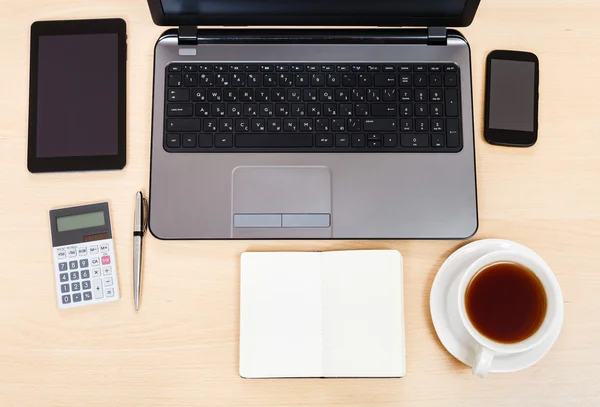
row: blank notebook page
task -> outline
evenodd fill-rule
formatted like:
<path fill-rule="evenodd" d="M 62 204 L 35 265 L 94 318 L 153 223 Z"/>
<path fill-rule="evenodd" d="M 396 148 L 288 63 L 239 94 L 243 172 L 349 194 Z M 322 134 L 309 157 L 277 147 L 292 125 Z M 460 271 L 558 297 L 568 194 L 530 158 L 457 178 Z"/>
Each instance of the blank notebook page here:
<path fill-rule="evenodd" d="M 299 253 L 246 253 L 242 254 L 240 317 L 240 376 L 248 378 L 287 377 L 402 377 L 405 373 L 402 269 L 402 259 L 399 252 L 391 250 L 354 251 Z"/>

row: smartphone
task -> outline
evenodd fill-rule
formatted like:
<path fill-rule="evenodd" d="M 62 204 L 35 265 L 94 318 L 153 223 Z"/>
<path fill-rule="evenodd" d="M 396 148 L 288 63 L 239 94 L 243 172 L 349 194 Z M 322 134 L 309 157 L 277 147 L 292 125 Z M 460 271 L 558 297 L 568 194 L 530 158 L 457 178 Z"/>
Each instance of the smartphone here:
<path fill-rule="evenodd" d="M 123 19 L 100 19 L 98 20 L 40 21 L 31 24 L 31 35 L 28 154 L 27 166 L 30 172 L 79 171 L 120 169 L 124 167 L 126 160 L 126 26 Z"/>
<path fill-rule="evenodd" d="M 538 135 L 538 99 L 539 77 L 539 60 L 533 53 L 517 51 L 495 50 L 488 55 L 487 60 L 484 137 L 489 144 L 522 147 L 529 147 L 536 143 Z"/>

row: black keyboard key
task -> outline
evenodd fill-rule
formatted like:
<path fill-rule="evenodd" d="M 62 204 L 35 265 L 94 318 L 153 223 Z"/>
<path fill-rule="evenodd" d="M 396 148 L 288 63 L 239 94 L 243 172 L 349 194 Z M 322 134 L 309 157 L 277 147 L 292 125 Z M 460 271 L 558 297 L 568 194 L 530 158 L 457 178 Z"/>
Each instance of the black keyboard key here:
<path fill-rule="evenodd" d="M 325 103 L 323 106 L 323 115 L 326 116 L 338 116 L 338 105 L 335 103 Z"/>
<path fill-rule="evenodd" d="M 433 117 L 438 117 L 442 116 L 443 112 L 442 111 L 442 105 L 441 103 L 437 103 L 435 104 L 431 104 L 430 107 L 430 115 Z"/>
<path fill-rule="evenodd" d="M 275 116 L 289 116 L 290 114 L 290 107 L 288 103 L 279 103 L 275 105 Z"/>
<path fill-rule="evenodd" d="M 443 119 L 431 119 L 431 131 L 436 132 L 443 132 L 444 130 Z"/>
<path fill-rule="evenodd" d="M 348 131 L 353 132 L 357 132 L 362 130 L 362 119 L 353 118 L 349 118 L 351 119 L 348 119 L 347 124 Z"/>
<path fill-rule="evenodd" d="M 401 145 L 404 147 L 429 147 L 429 134 L 401 134 Z"/>
<path fill-rule="evenodd" d="M 279 78 L 278 85 L 282 87 L 286 87 L 293 86 L 294 80 L 294 75 L 290 73 L 281 73 L 283 74 L 279 74 Z"/>
<path fill-rule="evenodd" d="M 185 64 L 187 65 L 183 65 L 183 71 L 186 72 L 196 72 L 197 70 L 197 66 L 195 65 L 189 64 Z"/>
<path fill-rule="evenodd" d="M 382 100 L 385 101 L 396 101 L 396 96 L 397 92 L 396 89 L 383 89 L 382 96 Z"/>
<path fill-rule="evenodd" d="M 246 102 L 250 102 L 254 100 L 254 89 L 240 89 L 239 94 L 238 96 L 240 101 Z"/>
<path fill-rule="evenodd" d="M 459 123 L 458 119 L 447 119 L 446 122 L 447 147 L 455 148 L 460 145 L 460 134 Z"/>
<path fill-rule="evenodd" d="M 444 85 L 447 87 L 456 87 L 457 85 L 457 75 L 455 74 L 448 74 L 444 75 Z"/>
<path fill-rule="evenodd" d="M 247 86 L 252 87 L 261 87 L 262 85 L 262 75 L 257 73 L 248 73 L 246 79 Z"/>
<path fill-rule="evenodd" d="M 335 143 L 336 147 L 350 147 L 350 139 L 348 134 L 336 134 L 336 139 Z"/>
<path fill-rule="evenodd" d="M 263 76 L 263 85 L 267 87 L 273 87 L 277 86 L 278 82 L 278 75 L 275 73 L 268 73 Z"/>
<path fill-rule="evenodd" d="M 415 95 L 414 100 L 417 102 L 426 102 L 427 100 L 427 91 L 423 89 L 417 89 L 413 92 L 415 92 Z"/>
<path fill-rule="evenodd" d="M 335 66 L 333 65 L 321 65 L 321 71 L 324 72 L 334 72 L 335 70 Z"/>
<path fill-rule="evenodd" d="M 167 82 L 169 87 L 181 87 L 182 85 L 182 75 L 179 73 L 173 73 L 168 75 L 168 80 Z"/>
<path fill-rule="evenodd" d="M 190 101 L 190 93 L 189 89 L 169 89 L 167 98 L 169 102 L 186 102 Z"/>
<path fill-rule="evenodd" d="M 397 105 L 395 104 L 387 104 L 381 103 L 383 104 L 372 104 L 371 107 L 371 115 L 376 117 L 380 116 L 387 116 L 396 117 L 398 112 L 397 109 Z"/>
<path fill-rule="evenodd" d="M 302 92 L 302 100 L 306 102 L 316 102 L 318 99 L 318 93 L 316 89 L 308 88 L 310 89 L 303 89 Z"/>
<path fill-rule="evenodd" d="M 444 135 L 442 134 L 432 134 L 432 147 L 439 148 L 444 147 Z"/>
<path fill-rule="evenodd" d="M 302 93 L 300 89 L 292 88 L 294 89 L 287 89 L 287 101 L 292 102 L 297 101 L 301 101 L 302 99 Z"/>
<path fill-rule="evenodd" d="M 325 86 L 325 74 L 321 73 L 312 73 L 310 77 L 310 86 L 318 87 Z"/>
<path fill-rule="evenodd" d="M 339 105 L 339 112 L 338 112 L 340 116 L 352 116 L 353 106 L 351 103 L 343 103 Z"/>
<path fill-rule="evenodd" d="M 369 141 L 368 139 L 367 143 L 367 147 L 372 148 L 378 148 L 382 146 L 382 142 L 380 141 Z"/>
<path fill-rule="evenodd" d="M 302 148 L 313 147 L 313 135 L 309 133 L 276 134 L 262 133 L 243 133 L 239 134 L 235 133 L 235 146 L 242 148 Z"/>
<path fill-rule="evenodd" d="M 264 117 L 270 117 L 274 116 L 274 107 L 272 103 L 263 103 L 259 104 L 259 116 Z"/>
<path fill-rule="evenodd" d="M 194 133 L 187 133 L 182 135 L 182 144 L 184 148 L 195 148 L 197 145 L 197 141 L 196 134 Z"/>
<path fill-rule="evenodd" d="M 383 65 L 382 70 L 384 72 L 394 72 L 396 71 L 396 67 L 393 65 Z"/>
<path fill-rule="evenodd" d="M 440 89 L 430 89 L 429 92 L 429 100 L 432 102 L 441 102 L 442 100 L 442 90 Z"/>
<path fill-rule="evenodd" d="M 285 101 L 286 99 L 285 94 L 286 96 L 286 93 L 284 89 L 278 88 L 276 88 L 271 90 L 271 100 L 276 102 L 281 101 Z"/>
<path fill-rule="evenodd" d="M 200 86 L 206 87 L 210 87 L 214 86 L 215 81 L 214 78 L 214 74 L 210 73 L 201 73 L 203 74 L 199 74 L 199 82 Z"/>
<path fill-rule="evenodd" d="M 381 68 L 381 66 L 377 65 L 367 65 L 367 72 L 380 72 Z"/>
<path fill-rule="evenodd" d="M 373 76 L 373 80 L 374 86 L 379 87 L 395 87 L 396 85 L 396 75 L 394 74 L 376 74 Z"/>
<path fill-rule="evenodd" d="M 322 114 L 321 110 L 322 106 L 320 103 L 308 103 L 307 106 L 307 111 L 306 115 L 309 116 L 321 116 Z M 296 116 L 302 116 L 302 114 L 300 114 Z"/>
<path fill-rule="evenodd" d="M 290 66 L 290 70 L 293 72 L 303 72 L 304 70 L 304 69 L 303 65 L 298 65 L 294 64 Z"/>
<path fill-rule="evenodd" d="M 350 93 L 349 89 L 336 89 L 334 92 L 334 100 L 338 102 L 345 102 L 350 100 Z"/>
<path fill-rule="evenodd" d="M 412 67 L 409 65 L 401 65 L 398 67 L 398 71 L 401 72 L 410 72 L 412 71 Z"/>
<path fill-rule="evenodd" d="M 211 72 L 212 70 L 212 65 L 211 65 L 202 64 L 197 66 L 199 72 Z"/>
<path fill-rule="evenodd" d="M 256 65 L 245 65 L 245 72 L 258 72 L 258 66 Z"/>
<path fill-rule="evenodd" d="M 445 92 L 444 99 L 445 97 L 446 116 L 452 116 L 450 117 L 458 116 L 458 89 L 445 89 Z"/>
<path fill-rule="evenodd" d="M 227 104 L 227 116 L 230 117 L 240 117 L 242 114 L 242 105 L 239 103 L 231 103 Z"/>
<path fill-rule="evenodd" d="M 180 147 L 180 141 L 181 138 L 180 134 L 167 134 L 166 141 L 166 146 L 172 148 L 176 148 Z"/>
<path fill-rule="evenodd" d="M 219 119 L 219 131 L 222 132 L 233 132 L 233 119 L 228 118 L 226 119 Z"/>
<path fill-rule="evenodd" d="M 318 147 L 333 147 L 333 135 L 331 134 L 316 134 L 315 139 L 315 146 Z"/>
<path fill-rule="evenodd" d="M 310 64 L 305 66 L 306 70 L 306 72 L 319 72 L 319 67 L 318 65 Z"/>
<path fill-rule="evenodd" d="M 442 66 L 440 65 L 430 65 L 429 68 L 429 72 L 441 72 L 442 70 Z"/>
<path fill-rule="evenodd" d="M 351 144 L 352 142 L 352 147 L 364 147 L 366 146 L 366 142 L 364 134 L 356 133 L 354 134 L 352 134 L 352 139 Z"/>
<path fill-rule="evenodd" d="M 400 74 L 398 78 L 400 88 L 401 87 L 411 87 L 412 85 L 412 75 L 408 74 Z"/>
<path fill-rule="evenodd" d="M 206 101 L 207 96 L 207 92 L 206 89 L 193 89 L 192 92 L 192 101 L 196 101 L 196 102 L 200 101 L 201 102 Z"/>
<path fill-rule="evenodd" d="M 372 131 L 385 131 L 389 132 L 397 130 L 397 119 L 365 119 L 363 124 L 363 128 L 365 132 Z"/>
<path fill-rule="evenodd" d="M 201 119 L 167 119 L 167 126 L 166 124 L 167 131 L 182 132 L 196 132 L 201 130 Z"/>
<path fill-rule="evenodd" d="M 233 147 L 233 134 L 225 134 L 221 133 L 217 135 L 216 134 L 214 141 L 214 146 L 218 148 L 228 148 Z"/>
<path fill-rule="evenodd" d="M 281 119 L 277 118 L 269 118 L 271 119 L 267 119 L 267 131 L 270 132 L 278 132 L 282 131 L 282 123 Z"/>
<path fill-rule="evenodd" d="M 293 103 L 291 107 L 291 115 L 294 116 L 301 117 L 306 115 L 306 108 L 304 103 Z"/>
<path fill-rule="evenodd" d="M 356 102 L 365 101 L 366 99 L 366 90 L 364 89 L 359 88 L 357 89 L 353 89 L 351 95 L 351 100 Z"/>
<path fill-rule="evenodd" d="M 381 89 L 375 88 L 373 89 L 368 89 L 367 92 L 367 101 L 373 102 L 377 102 L 381 101 Z"/>
<path fill-rule="evenodd" d="M 371 106 L 367 103 L 358 103 L 354 104 L 354 115 L 357 116 L 369 116 L 369 106 Z"/>
<path fill-rule="evenodd" d="M 193 104 L 189 103 L 168 103 L 167 106 L 167 116 L 172 117 L 190 117 L 194 115 L 194 108 Z"/>
<path fill-rule="evenodd" d="M 403 132 L 412 132 L 413 130 L 413 119 L 400 119 L 400 131 Z"/>
<path fill-rule="evenodd" d="M 352 74 L 343 74 L 342 77 L 342 86 L 347 87 L 351 87 L 356 86 L 356 75 Z"/>
<path fill-rule="evenodd" d="M 326 132 L 330 131 L 330 119 L 328 118 L 320 118 L 315 120 L 315 131 L 320 132 Z"/>
<path fill-rule="evenodd" d="M 349 72 L 350 70 L 350 66 L 348 65 L 337 65 L 336 68 L 337 72 Z"/>
<path fill-rule="evenodd" d="M 227 102 L 234 102 L 238 100 L 238 89 L 225 89 L 223 95 L 223 100 Z"/>
<path fill-rule="evenodd" d="M 182 72 L 182 68 L 181 65 L 177 64 L 171 64 L 168 69 L 170 73 L 171 72 Z"/>
<path fill-rule="evenodd" d="M 229 71 L 234 73 L 237 72 L 243 72 L 244 68 L 243 65 L 237 64 L 233 65 L 230 65 L 229 67 Z"/>
<path fill-rule="evenodd" d="M 444 67 L 444 71 L 447 72 L 457 72 L 457 70 L 458 70 L 456 65 L 447 65 Z"/>
<path fill-rule="evenodd" d="M 429 105 L 420 103 L 415 105 L 415 116 L 420 117 L 424 117 L 428 115 L 428 106 Z"/>
<path fill-rule="evenodd" d="M 227 72 L 228 70 L 228 69 L 227 65 L 215 65 L 214 67 L 214 71 L 217 72 Z"/>
<path fill-rule="evenodd" d="M 400 101 L 405 102 L 409 102 L 413 100 L 412 94 L 412 90 L 410 89 L 401 89 L 400 92 Z"/>
<path fill-rule="evenodd" d="M 260 102 L 261 101 L 269 101 L 270 99 L 270 92 L 268 89 L 262 88 L 260 89 L 256 89 L 255 92 L 255 100 Z"/>
<path fill-rule="evenodd" d="M 324 102 L 330 102 L 334 100 L 334 93 L 332 89 L 319 89 L 319 101 Z"/>
<path fill-rule="evenodd" d="M 341 78 L 340 74 L 336 73 L 328 73 L 326 77 L 326 86 L 333 87 L 335 87 L 340 86 L 341 82 Z"/>
<path fill-rule="evenodd" d="M 229 73 L 218 73 L 216 74 L 215 75 L 215 80 L 216 86 L 222 87 L 226 87 L 230 85 L 231 77 Z"/>
<path fill-rule="evenodd" d="M 295 132 L 298 130 L 298 126 L 297 119 L 293 118 L 294 119 L 284 119 L 283 126 L 283 131 L 288 132 Z"/>
<path fill-rule="evenodd" d="M 429 77 L 429 86 L 433 87 L 437 87 L 442 86 L 442 76 L 439 74 L 430 74 Z"/>
<path fill-rule="evenodd" d="M 393 133 L 389 134 L 384 134 L 383 137 L 383 143 L 384 147 L 389 148 L 393 148 L 397 146 L 397 134 Z"/>
<path fill-rule="evenodd" d="M 198 140 L 198 147 L 203 148 L 209 148 L 213 146 L 213 135 L 211 134 L 203 133 L 199 133 L 197 138 Z"/>
<path fill-rule="evenodd" d="M 368 141 L 381 141 L 381 134 L 377 133 L 370 133 L 366 135 L 367 142 Z"/>
<path fill-rule="evenodd" d="M 208 118 L 203 120 L 203 131 L 206 132 L 216 132 L 217 130 L 217 119 L 215 118 Z"/>
<path fill-rule="evenodd" d="M 400 115 L 404 117 L 412 116 L 413 114 L 413 105 L 411 104 L 401 104 L 400 107 Z"/>
<path fill-rule="evenodd" d="M 345 125 L 346 119 L 342 118 L 333 118 L 335 119 L 331 119 L 331 128 L 333 132 L 342 132 L 346 131 L 346 129 Z"/>
<path fill-rule="evenodd" d="M 311 118 L 305 118 L 303 119 L 299 119 L 299 131 L 302 132 L 312 132 L 314 128 L 313 125 L 313 119 Z"/>
<path fill-rule="evenodd" d="M 197 103 L 195 106 L 195 115 L 199 117 L 205 117 L 210 115 L 210 104 L 206 103 Z"/>
<path fill-rule="evenodd" d="M 223 95 L 223 90 L 221 89 L 211 89 L 208 91 L 207 100 L 210 101 L 214 102 L 218 102 L 222 101 Z"/>
<path fill-rule="evenodd" d="M 358 77 L 358 86 L 365 87 L 372 86 L 372 74 L 359 74 Z"/>
<path fill-rule="evenodd" d="M 305 87 L 309 85 L 309 74 L 296 74 L 295 77 L 294 85 L 300 87 Z"/>
<path fill-rule="evenodd" d="M 429 130 L 429 123 L 428 119 L 416 119 L 415 121 L 416 127 L 415 125 L 415 130 L 418 132 L 428 132 Z"/>
<path fill-rule="evenodd" d="M 413 68 L 414 71 L 417 72 L 424 72 L 426 71 L 426 67 L 423 65 L 414 65 Z"/>
<path fill-rule="evenodd" d="M 240 119 L 235 119 L 235 131 L 238 132 L 246 132 L 250 131 L 250 119 L 246 118 L 238 118 Z"/>
<path fill-rule="evenodd" d="M 262 132 L 266 131 L 266 120 L 261 118 L 259 119 L 252 119 L 251 122 L 251 131 L 258 132 Z"/>
<path fill-rule="evenodd" d="M 189 87 L 194 87 L 198 86 L 199 82 L 198 81 L 198 74 L 196 73 L 186 73 L 183 80 L 184 82 L 184 86 Z"/>
<path fill-rule="evenodd" d="M 211 116 L 216 117 L 222 117 L 226 116 L 226 105 L 223 103 L 215 103 L 211 104 Z"/>
<path fill-rule="evenodd" d="M 289 71 L 289 67 L 286 65 L 276 65 L 275 67 L 275 71 L 278 72 L 287 72 Z"/>
<path fill-rule="evenodd" d="M 354 72 L 365 72 L 365 65 L 362 65 L 356 64 L 351 66 L 351 70 Z"/>
<path fill-rule="evenodd" d="M 427 85 L 427 75 L 423 74 L 415 74 L 413 80 L 414 78 L 414 86 L 419 87 L 426 87 Z"/>

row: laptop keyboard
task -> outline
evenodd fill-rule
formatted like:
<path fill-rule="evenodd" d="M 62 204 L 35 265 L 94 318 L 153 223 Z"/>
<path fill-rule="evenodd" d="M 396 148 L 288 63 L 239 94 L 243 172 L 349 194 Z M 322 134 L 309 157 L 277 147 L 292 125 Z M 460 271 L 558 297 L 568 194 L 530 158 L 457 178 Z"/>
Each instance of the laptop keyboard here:
<path fill-rule="evenodd" d="M 454 64 L 341 64 L 337 63 L 241 64 L 198 63 L 194 64 L 171 64 L 166 67 L 166 89 L 164 147 L 168 152 L 383 152 L 456 152 L 462 149 L 459 67 Z"/>

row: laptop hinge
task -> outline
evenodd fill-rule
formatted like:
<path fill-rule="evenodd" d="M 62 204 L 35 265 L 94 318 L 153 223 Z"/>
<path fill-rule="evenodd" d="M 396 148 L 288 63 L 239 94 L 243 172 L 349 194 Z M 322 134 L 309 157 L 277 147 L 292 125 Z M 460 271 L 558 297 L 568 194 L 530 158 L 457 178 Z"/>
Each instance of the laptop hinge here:
<path fill-rule="evenodd" d="M 198 41 L 197 32 L 198 31 L 197 26 L 180 26 L 178 30 L 178 45 L 198 45 Z"/>
<path fill-rule="evenodd" d="M 447 31 L 446 27 L 433 26 L 435 27 L 428 27 L 427 39 L 428 45 L 447 45 Z"/>

